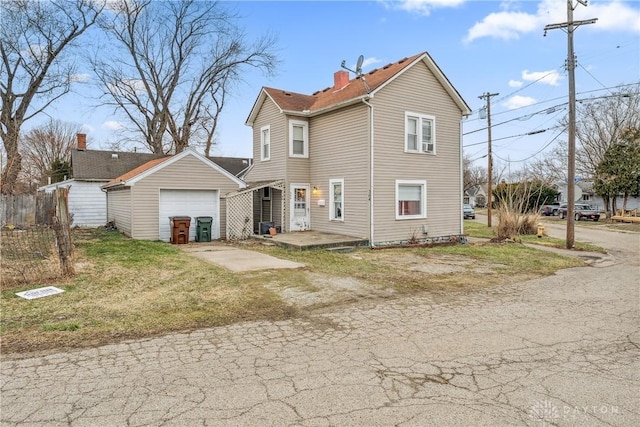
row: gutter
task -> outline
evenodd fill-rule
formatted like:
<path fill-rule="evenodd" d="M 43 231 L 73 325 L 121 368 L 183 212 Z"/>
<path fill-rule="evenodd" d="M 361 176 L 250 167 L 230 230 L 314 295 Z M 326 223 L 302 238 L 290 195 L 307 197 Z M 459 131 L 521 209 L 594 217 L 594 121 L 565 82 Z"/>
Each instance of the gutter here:
<path fill-rule="evenodd" d="M 374 96 L 370 94 L 360 100 L 369 107 L 370 117 L 370 128 L 369 132 L 370 138 L 370 186 L 369 190 L 370 212 L 370 233 L 369 240 L 371 249 L 375 249 L 374 238 L 374 193 L 373 189 L 374 177 L 374 107 L 368 100 Z"/>

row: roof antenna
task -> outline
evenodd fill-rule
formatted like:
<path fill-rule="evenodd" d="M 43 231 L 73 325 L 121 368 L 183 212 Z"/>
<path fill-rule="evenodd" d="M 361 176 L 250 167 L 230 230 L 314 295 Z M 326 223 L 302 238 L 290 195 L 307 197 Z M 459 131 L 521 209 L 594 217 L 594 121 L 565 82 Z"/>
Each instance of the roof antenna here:
<path fill-rule="evenodd" d="M 367 83 L 366 82 L 365 78 L 362 73 L 362 65 L 364 60 L 364 56 L 360 55 L 357 61 L 356 67 L 356 71 L 352 70 L 346 66 L 346 60 L 342 60 L 341 67 L 355 74 L 357 78 L 359 76 L 364 84 L 367 94 L 370 94 L 371 90 Z"/>

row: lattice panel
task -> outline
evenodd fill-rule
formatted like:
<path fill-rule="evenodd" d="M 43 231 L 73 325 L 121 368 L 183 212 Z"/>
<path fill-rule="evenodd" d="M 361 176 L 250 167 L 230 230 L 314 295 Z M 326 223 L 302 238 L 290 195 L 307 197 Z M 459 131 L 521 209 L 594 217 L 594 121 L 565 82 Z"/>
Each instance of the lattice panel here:
<path fill-rule="evenodd" d="M 253 233 L 253 196 L 254 192 L 266 187 L 277 189 L 283 192 L 282 202 L 281 206 L 283 218 L 286 213 L 286 200 L 284 196 L 285 184 L 283 180 L 278 180 L 242 190 L 232 195 L 228 195 L 226 200 L 227 206 L 227 239 L 231 240 L 248 239 Z"/>
<path fill-rule="evenodd" d="M 253 191 L 248 191 L 233 195 L 227 198 L 227 239 L 231 240 L 248 239 L 253 232 Z"/>

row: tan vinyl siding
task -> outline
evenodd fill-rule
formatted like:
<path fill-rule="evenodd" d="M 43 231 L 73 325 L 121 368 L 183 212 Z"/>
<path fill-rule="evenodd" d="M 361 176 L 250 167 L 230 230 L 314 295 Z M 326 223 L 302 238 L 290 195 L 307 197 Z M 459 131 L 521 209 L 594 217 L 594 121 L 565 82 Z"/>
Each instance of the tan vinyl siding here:
<path fill-rule="evenodd" d="M 108 192 L 107 201 L 107 221 L 114 221 L 115 225 L 119 231 L 130 237 L 132 236 L 131 229 L 131 190 L 128 188 L 120 190 L 112 190 Z"/>
<path fill-rule="evenodd" d="M 286 172 L 286 160 L 288 153 L 287 126 L 287 122 L 285 117 L 271 100 L 267 98 L 263 104 L 253 124 L 253 150 L 254 166 L 245 178 L 246 182 L 280 179 L 284 179 Z M 261 127 L 270 125 L 270 140 L 271 148 L 269 161 L 261 161 Z"/>
<path fill-rule="evenodd" d="M 160 189 L 211 190 L 219 190 L 220 197 L 220 229 L 221 237 L 224 237 L 226 228 L 226 213 L 224 196 L 230 192 L 238 190 L 239 185 L 193 156 L 189 155 L 177 161 L 140 180 L 132 187 L 133 201 L 133 218 L 135 226 L 133 238 L 140 239 L 155 240 L 159 238 L 159 203 Z"/>
<path fill-rule="evenodd" d="M 297 117 L 286 117 L 286 133 L 285 137 L 286 143 L 286 160 L 287 180 L 287 189 L 290 183 L 309 183 L 310 175 L 310 155 L 308 158 L 290 157 L 290 136 L 289 134 L 290 130 L 289 121 L 293 120 L 305 122 L 307 120 L 301 120 Z M 310 143 L 309 145 L 309 151 L 310 149 Z"/>
<path fill-rule="evenodd" d="M 425 237 L 422 233 L 423 225 L 429 225 L 429 237 L 461 234 L 460 214 L 462 199 L 460 184 L 460 127 L 461 113 L 447 93 L 423 63 L 417 63 L 375 95 L 371 102 L 375 105 L 375 157 L 374 196 L 375 216 L 374 243 L 407 240 L 416 232 L 418 238 Z M 395 220 L 395 183 L 396 179 L 427 180 L 427 219 Z M 410 112 L 436 116 L 436 155 L 404 153 L 405 112 Z"/>
<path fill-rule="evenodd" d="M 368 198 L 369 182 L 369 108 L 363 104 L 353 106 L 310 119 L 309 129 L 310 139 L 309 145 L 311 164 L 310 186 L 318 186 L 318 194 L 311 194 L 311 226 L 313 230 L 359 237 L 369 237 L 369 202 Z M 329 221 L 329 179 L 344 179 L 344 221 Z M 325 207 L 318 206 L 318 200 L 325 200 Z"/>

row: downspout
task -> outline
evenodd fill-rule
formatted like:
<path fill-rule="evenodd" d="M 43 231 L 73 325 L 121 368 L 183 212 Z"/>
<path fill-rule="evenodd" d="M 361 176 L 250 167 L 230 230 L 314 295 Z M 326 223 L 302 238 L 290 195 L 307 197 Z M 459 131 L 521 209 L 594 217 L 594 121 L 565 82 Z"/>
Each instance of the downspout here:
<path fill-rule="evenodd" d="M 467 118 L 463 115 L 460 120 L 459 129 L 460 140 L 459 151 L 459 159 L 460 181 L 460 210 L 460 216 L 459 214 L 460 222 L 460 226 L 461 234 L 465 235 L 464 234 L 464 215 L 463 210 L 464 188 L 464 180 L 463 157 L 463 121 Z"/>
<path fill-rule="evenodd" d="M 109 211 L 108 194 L 107 190 L 101 187 L 100 186 L 101 193 L 102 191 L 105 195 L 106 209 L 106 217 L 105 228 L 109 221 Z"/>
<path fill-rule="evenodd" d="M 369 190 L 370 212 L 370 235 L 369 240 L 371 249 L 375 248 L 374 239 L 374 193 L 373 189 L 374 177 L 374 106 L 367 101 L 374 96 L 368 93 L 367 97 L 362 99 L 362 102 L 369 107 L 370 117 L 369 116 L 370 128 L 369 134 L 370 136 L 370 186 Z"/>

